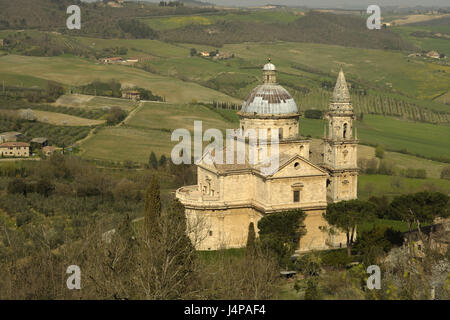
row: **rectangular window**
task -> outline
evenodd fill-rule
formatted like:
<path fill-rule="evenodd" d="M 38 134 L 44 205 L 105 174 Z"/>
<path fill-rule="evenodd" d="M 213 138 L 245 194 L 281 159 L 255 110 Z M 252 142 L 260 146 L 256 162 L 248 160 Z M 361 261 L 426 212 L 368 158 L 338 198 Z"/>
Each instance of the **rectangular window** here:
<path fill-rule="evenodd" d="M 300 191 L 298 190 L 294 190 L 293 193 L 293 201 L 295 202 L 299 202 L 300 198 Z"/>

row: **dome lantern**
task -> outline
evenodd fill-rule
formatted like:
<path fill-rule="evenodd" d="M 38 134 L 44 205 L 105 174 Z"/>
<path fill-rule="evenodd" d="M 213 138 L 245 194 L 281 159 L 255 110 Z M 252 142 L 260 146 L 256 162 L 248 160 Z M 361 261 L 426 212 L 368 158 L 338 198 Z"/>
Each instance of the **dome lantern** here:
<path fill-rule="evenodd" d="M 277 72 L 275 65 L 271 63 L 271 59 L 269 57 L 268 59 L 268 63 L 264 65 L 263 70 L 263 83 L 276 83 L 276 70 Z"/>
<path fill-rule="evenodd" d="M 245 114 L 250 114 L 253 116 L 273 116 L 298 115 L 298 108 L 293 98 L 286 89 L 276 83 L 276 68 L 274 64 L 272 64 L 270 58 L 267 64 L 264 65 L 263 70 L 263 84 L 260 85 L 253 89 L 243 103 L 240 113 Z"/>

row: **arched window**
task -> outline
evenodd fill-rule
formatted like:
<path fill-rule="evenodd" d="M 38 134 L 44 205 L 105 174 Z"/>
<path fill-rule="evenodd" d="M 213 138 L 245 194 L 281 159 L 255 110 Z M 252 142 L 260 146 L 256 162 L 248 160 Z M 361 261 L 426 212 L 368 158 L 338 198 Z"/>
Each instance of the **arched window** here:
<path fill-rule="evenodd" d="M 345 139 L 346 138 L 347 128 L 347 123 L 344 123 L 343 130 L 343 138 Z"/>
<path fill-rule="evenodd" d="M 279 139 L 282 139 L 283 137 L 283 128 L 280 128 L 279 131 Z"/>

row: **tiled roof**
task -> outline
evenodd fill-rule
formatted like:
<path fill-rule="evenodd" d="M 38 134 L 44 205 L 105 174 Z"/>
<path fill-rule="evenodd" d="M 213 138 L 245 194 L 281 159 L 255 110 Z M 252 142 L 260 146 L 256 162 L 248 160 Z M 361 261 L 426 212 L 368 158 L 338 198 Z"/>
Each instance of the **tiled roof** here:
<path fill-rule="evenodd" d="M 5 147 L 29 147 L 30 145 L 29 143 L 23 142 L 5 142 L 7 143 L 0 144 L 0 148 Z"/>

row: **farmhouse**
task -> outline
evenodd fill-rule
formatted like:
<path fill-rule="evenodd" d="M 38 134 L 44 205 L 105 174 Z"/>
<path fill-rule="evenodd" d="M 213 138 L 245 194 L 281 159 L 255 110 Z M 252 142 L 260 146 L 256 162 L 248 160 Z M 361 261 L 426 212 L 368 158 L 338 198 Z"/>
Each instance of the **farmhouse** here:
<path fill-rule="evenodd" d="M 140 95 L 139 91 L 135 90 L 127 90 L 122 92 L 122 98 L 133 100 L 140 100 Z"/>
<path fill-rule="evenodd" d="M 23 137 L 23 134 L 19 132 L 3 132 L 5 133 L 0 133 L 0 143 L 9 142 L 14 142 Z"/>
<path fill-rule="evenodd" d="M 123 59 L 120 57 L 112 57 L 108 58 L 104 58 L 100 59 L 100 62 L 104 64 L 110 64 L 119 63 L 123 62 Z"/>
<path fill-rule="evenodd" d="M 200 56 L 205 57 L 209 57 L 210 56 L 210 52 L 205 51 L 201 51 L 203 52 L 200 52 Z"/>
<path fill-rule="evenodd" d="M 2 39 L 0 39 L 0 47 L 4 46 L 4 40 Z"/>
<path fill-rule="evenodd" d="M 29 157 L 29 154 L 30 144 L 23 142 L 5 142 L 7 143 L 0 144 L 0 156 L 3 157 Z"/>
<path fill-rule="evenodd" d="M 436 223 L 432 225 L 423 227 L 421 229 L 421 233 L 417 230 L 412 230 L 414 231 L 404 233 L 404 239 L 405 243 L 408 243 L 408 239 L 411 239 L 415 250 L 414 251 L 418 257 L 423 257 L 424 255 L 425 246 L 428 246 L 444 255 L 447 251 L 450 243 L 450 219 L 443 219 L 440 221 L 436 221 Z"/>
<path fill-rule="evenodd" d="M 42 151 L 44 155 L 48 157 L 52 155 L 56 150 L 56 147 L 52 146 L 46 146 L 42 148 Z"/>
<path fill-rule="evenodd" d="M 263 83 L 252 90 L 243 103 L 239 113 L 240 121 L 240 128 L 235 130 L 238 140 L 245 144 L 245 161 L 240 164 L 221 164 L 215 160 L 216 151 L 207 151 L 197 163 L 197 184 L 179 188 L 176 192 L 177 197 L 185 207 L 187 220 L 190 226 L 200 225 L 200 230 L 190 235 L 197 237 L 196 246 L 198 250 L 214 250 L 224 248 L 237 248 L 246 246 L 249 225 L 252 221 L 256 225 L 263 216 L 286 210 L 301 209 L 307 214 L 304 222 L 308 233 L 301 238 L 298 248 L 299 252 L 327 249 L 344 246 L 346 242 L 345 235 L 339 232 L 330 232 L 327 224 L 322 215 L 328 203 L 357 198 L 358 171 L 357 160 L 357 139 L 353 133 L 353 123 L 354 115 L 347 84 L 342 69 L 339 73 L 327 115 L 328 125 L 324 127 L 323 153 L 315 154 L 310 150 L 310 139 L 299 135 L 299 113 L 296 103 L 287 90 L 276 83 L 276 66 L 269 62 L 263 68 Z M 257 158 L 256 164 L 247 157 L 249 148 L 248 135 L 249 131 L 258 132 L 263 129 L 268 135 L 277 134 L 280 140 L 274 143 L 268 139 L 258 144 L 257 148 L 267 147 L 271 157 L 278 155 L 278 166 L 273 171 L 266 172 L 264 159 Z M 275 155 L 269 150 L 278 150 Z"/>
<path fill-rule="evenodd" d="M 434 51 L 430 51 L 426 53 L 426 56 L 431 58 L 438 59 L 440 58 L 440 54 L 438 52 Z"/>

